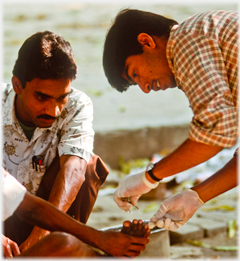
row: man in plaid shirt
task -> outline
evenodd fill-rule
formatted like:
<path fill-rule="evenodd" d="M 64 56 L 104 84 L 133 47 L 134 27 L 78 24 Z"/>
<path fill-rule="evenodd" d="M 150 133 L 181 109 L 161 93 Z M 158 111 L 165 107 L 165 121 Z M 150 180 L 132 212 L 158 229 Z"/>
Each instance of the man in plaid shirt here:
<path fill-rule="evenodd" d="M 188 169 L 206 161 L 218 153 L 224 148 L 229 148 L 236 144 L 238 133 L 238 96 L 237 92 L 238 84 L 238 18 L 237 13 L 226 11 L 212 11 L 196 14 L 179 24 L 175 21 L 159 15 L 138 10 L 125 9 L 118 14 L 107 35 L 104 48 L 103 63 L 105 74 L 110 84 L 120 92 L 125 91 L 131 85 L 139 85 L 143 92 L 148 93 L 152 90 L 157 91 L 177 87 L 185 93 L 189 100 L 194 116 L 190 125 L 189 138 L 173 152 L 155 164 L 149 167 L 142 173 L 129 176 L 120 182 L 119 186 L 114 195 L 114 199 L 120 208 L 126 211 L 130 210 L 131 204 L 136 205 L 138 198 L 157 186 L 160 180 Z M 159 209 L 150 220 L 157 225 L 171 230 L 175 230 L 186 223 L 193 215 L 197 209 L 206 202 L 220 194 L 237 186 L 237 151 L 231 160 L 220 170 L 202 183 L 163 201 Z M 122 197 L 129 197 L 128 202 L 122 200 Z"/>

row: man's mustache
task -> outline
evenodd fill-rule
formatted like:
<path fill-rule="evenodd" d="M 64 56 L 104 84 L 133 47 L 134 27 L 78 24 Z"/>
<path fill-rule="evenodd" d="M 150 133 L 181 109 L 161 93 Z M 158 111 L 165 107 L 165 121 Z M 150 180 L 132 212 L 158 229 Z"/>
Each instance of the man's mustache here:
<path fill-rule="evenodd" d="M 48 120 L 53 119 L 51 120 L 55 120 L 60 116 L 54 117 L 53 117 L 49 115 L 43 114 L 45 115 L 40 115 L 36 117 L 39 119 L 44 119 Z"/>

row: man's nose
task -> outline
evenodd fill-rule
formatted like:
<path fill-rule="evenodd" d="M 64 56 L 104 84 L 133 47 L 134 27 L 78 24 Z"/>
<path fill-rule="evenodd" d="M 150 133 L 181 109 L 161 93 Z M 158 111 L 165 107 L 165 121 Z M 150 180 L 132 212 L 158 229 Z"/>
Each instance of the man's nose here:
<path fill-rule="evenodd" d="M 138 84 L 141 89 L 144 93 L 149 93 L 151 91 L 151 87 L 150 84 L 146 82 L 147 83 L 140 83 Z"/>
<path fill-rule="evenodd" d="M 46 108 L 45 113 L 50 116 L 54 117 L 58 117 L 60 115 L 61 111 L 61 107 L 59 103 L 55 101 L 51 101 L 47 107 Z"/>

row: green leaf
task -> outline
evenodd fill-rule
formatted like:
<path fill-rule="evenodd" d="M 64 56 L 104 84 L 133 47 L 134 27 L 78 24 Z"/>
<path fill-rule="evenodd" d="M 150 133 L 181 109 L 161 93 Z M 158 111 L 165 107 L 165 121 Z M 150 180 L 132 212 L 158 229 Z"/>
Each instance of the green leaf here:
<path fill-rule="evenodd" d="M 87 91 L 89 94 L 97 97 L 102 95 L 104 93 L 100 90 L 99 92 L 99 90 L 91 89 L 87 89 Z"/>
<path fill-rule="evenodd" d="M 129 174 L 131 170 L 131 169 L 136 168 L 142 168 L 148 165 L 150 161 L 151 160 L 145 159 L 136 159 L 130 160 L 126 162 L 124 160 L 122 157 L 120 157 L 119 162 L 119 167 L 122 172 L 126 174 Z"/>
<path fill-rule="evenodd" d="M 217 251 L 238 251 L 238 246 L 213 246 L 209 244 L 199 241 L 195 240 L 187 240 L 186 242 L 189 244 L 205 248 L 209 249 L 213 249 Z"/>
<path fill-rule="evenodd" d="M 193 245 L 206 248 L 210 249 L 213 247 L 209 244 L 207 244 L 200 241 L 194 240 L 187 240 L 187 243 Z"/>
<path fill-rule="evenodd" d="M 222 205 L 213 207 L 208 207 L 201 209 L 204 211 L 213 211 L 217 210 L 230 211 L 234 211 L 235 209 L 236 208 L 226 205 Z"/>
<path fill-rule="evenodd" d="M 120 112 L 125 112 L 126 110 L 127 109 L 123 106 L 120 106 L 119 109 Z"/>
<path fill-rule="evenodd" d="M 238 251 L 238 246 L 215 246 L 213 249 L 217 251 Z"/>
<path fill-rule="evenodd" d="M 236 234 L 237 227 L 236 226 L 236 220 L 229 220 L 228 225 L 228 236 L 229 238 L 233 238 Z"/>

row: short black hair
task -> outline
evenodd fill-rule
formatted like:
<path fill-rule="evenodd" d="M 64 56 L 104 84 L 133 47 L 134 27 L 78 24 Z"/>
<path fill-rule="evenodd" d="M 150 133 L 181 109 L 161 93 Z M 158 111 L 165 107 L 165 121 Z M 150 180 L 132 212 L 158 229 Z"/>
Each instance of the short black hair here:
<path fill-rule="evenodd" d="M 44 79 L 69 79 L 74 80 L 77 76 L 77 65 L 76 65 L 72 49 L 70 43 L 61 36 L 49 31 L 42 32 L 38 32 L 27 38 L 19 50 L 17 59 L 14 66 L 12 74 L 17 77 L 21 82 L 24 89 L 26 82 L 29 82 L 35 78 Z"/>
<path fill-rule="evenodd" d="M 127 80 L 122 77 L 126 59 L 132 55 L 140 54 L 143 52 L 141 44 L 137 40 L 138 35 L 141 33 L 146 33 L 152 36 L 158 36 L 160 37 L 164 35 L 169 36 L 171 28 L 174 25 L 179 23 L 174 20 L 170 19 L 160 15 L 149 12 L 133 9 L 124 9 L 118 13 L 113 23 L 106 36 L 104 47 L 103 56 L 103 66 L 105 74 L 111 86 L 121 92 L 126 91 L 131 84 Z"/>

